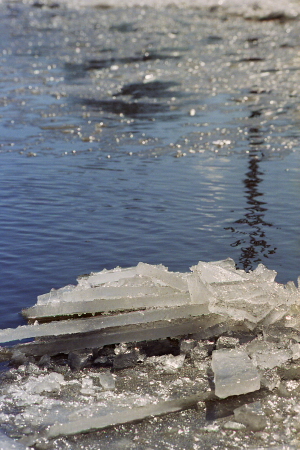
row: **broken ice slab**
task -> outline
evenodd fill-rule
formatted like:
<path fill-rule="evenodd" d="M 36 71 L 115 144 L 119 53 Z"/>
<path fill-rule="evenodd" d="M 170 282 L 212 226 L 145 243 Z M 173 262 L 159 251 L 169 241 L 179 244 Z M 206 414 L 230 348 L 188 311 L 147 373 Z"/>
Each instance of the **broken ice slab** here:
<path fill-rule="evenodd" d="M 130 297 L 103 299 L 94 299 L 91 301 L 82 301 L 51 303 L 44 305 L 36 305 L 22 311 L 22 315 L 30 320 L 54 317 L 87 314 L 96 315 L 94 314 L 105 312 L 133 310 L 148 308 L 167 307 L 182 306 L 191 303 L 190 294 L 174 292 L 161 295 L 144 295 L 136 297 Z M 94 293 L 87 293 L 93 298 Z"/>
<path fill-rule="evenodd" d="M 261 369 L 271 369 L 275 367 L 279 367 L 292 358 L 292 349 L 279 348 L 276 344 L 258 339 L 255 339 L 246 346 L 246 351 L 251 357 L 253 364 Z"/>
<path fill-rule="evenodd" d="M 194 335 L 198 339 L 206 339 L 228 330 L 227 323 L 222 323 L 224 317 L 213 315 L 208 316 L 204 315 L 199 317 L 191 317 L 169 321 L 165 321 L 149 322 L 144 324 L 126 325 L 121 327 L 110 328 L 105 330 L 101 329 L 97 331 L 58 336 L 23 344 L 19 344 L 12 348 L 0 347 L 0 361 L 5 361 L 10 359 L 13 353 L 17 351 L 29 356 L 55 355 L 61 353 L 68 353 L 74 350 L 90 348 L 99 348 L 107 345 L 130 342 L 138 342 L 155 340 L 170 337 L 175 337 L 187 335 Z M 232 323 L 228 326 L 233 329 Z"/>
<path fill-rule="evenodd" d="M 8 329 L 0 330 L 0 342 L 3 343 L 25 339 L 49 336 L 55 336 L 69 334 L 89 332 L 96 330 L 102 330 L 114 327 L 120 327 L 133 324 L 143 324 L 148 322 L 163 321 L 168 320 L 170 321 L 178 319 L 198 316 L 209 313 L 206 305 L 185 305 L 176 307 L 151 309 L 147 310 L 131 312 L 116 315 L 106 316 L 99 316 L 86 319 L 80 319 L 60 321 L 37 325 L 20 326 L 15 329 Z"/>
<path fill-rule="evenodd" d="M 179 273 L 169 272 L 167 268 L 161 265 L 157 266 L 144 263 L 140 262 L 136 268 L 138 275 L 146 276 L 150 278 L 155 279 L 165 284 L 165 285 L 184 292 L 188 292 L 188 287 L 187 283 L 186 278 L 183 273 Z"/>
<path fill-rule="evenodd" d="M 240 395 L 255 391 L 260 389 L 260 376 L 258 371 L 245 351 L 233 349 L 222 349 L 216 350 L 212 353 L 212 368 L 214 373 L 215 393 L 219 398 L 226 398 L 233 395 Z"/>
<path fill-rule="evenodd" d="M 155 404 L 150 404 L 145 406 L 126 408 L 120 410 L 106 415 L 95 415 L 86 419 L 76 420 L 64 423 L 57 423 L 51 426 L 47 431 L 45 435 L 47 439 L 52 439 L 61 436 L 73 435 L 98 430 L 117 425 L 139 421 L 155 416 L 158 416 L 196 407 L 197 403 L 208 401 L 214 398 L 213 392 L 206 392 L 201 394 L 195 395 L 189 397 L 166 401 L 162 401 Z M 38 441 L 38 436 L 34 439 Z"/>
<path fill-rule="evenodd" d="M 105 269 L 99 272 L 93 273 L 89 275 L 83 275 L 77 279 L 79 285 L 91 287 L 103 285 L 103 284 L 117 282 L 125 278 L 129 278 L 133 277 L 137 275 L 136 267 L 123 268 L 117 267 L 111 270 L 107 270 Z"/>
<path fill-rule="evenodd" d="M 21 443 L 15 440 L 10 438 L 1 432 L 0 433 L 0 450 L 29 450 L 28 447 L 26 447 Z"/>
<path fill-rule="evenodd" d="M 94 287 L 78 285 L 79 286 L 68 285 L 63 288 L 57 289 L 52 289 L 49 293 L 38 296 L 37 305 L 46 305 L 54 303 L 64 302 L 68 303 L 82 301 L 91 301 L 95 299 L 109 299 L 152 295 L 152 296 L 165 295 L 176 293 L 176 290 L 169 287 L 159 286 L 116 286 L 102 286 Z"/>

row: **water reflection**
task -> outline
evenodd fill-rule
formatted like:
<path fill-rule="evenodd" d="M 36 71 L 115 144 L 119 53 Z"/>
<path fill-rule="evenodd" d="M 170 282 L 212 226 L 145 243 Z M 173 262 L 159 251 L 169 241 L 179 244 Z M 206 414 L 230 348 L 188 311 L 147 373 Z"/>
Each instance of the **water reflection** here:
<path fill-rule="evenodd" d="M 249 153 L 248 168 L 245 179 L 243 181 L 247 202 L 244 216 L 234 222 L 235 226 L 226 228 L 241 236 L 230 245 L 233 247 L 239 247 L 241 251 L 238 265 L 245 270 L 251 270 L 260 262 L 276 252 L 276 247 L 272 247 L 268 242 L 266 232 L 266 227 L 271 227 L 274 225 L 268 222 L 264 219 L 267 209 L 266 204 L 263 200 L 263 192 L 261 192 L 261 184 L 263 180 L 264 172 L 260 170 L 260 165 L 262 158 L 262 154 L 258 147 L 252 147 Z M 249 146 L 255 146 L 259 145 L 262 138 L 260 129 L 255 127 L 249 130 L 250 139 Z"/>

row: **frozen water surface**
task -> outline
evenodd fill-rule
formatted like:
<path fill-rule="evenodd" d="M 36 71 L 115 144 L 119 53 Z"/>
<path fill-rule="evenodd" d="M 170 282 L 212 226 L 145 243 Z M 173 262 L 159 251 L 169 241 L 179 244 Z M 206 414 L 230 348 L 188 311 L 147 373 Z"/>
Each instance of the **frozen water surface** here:
<path fill-rule="evenodd" d="M 1 359 L 11 359 L 15 366 L 1 373 L 1 427 L 0 446 L 23 448 L 35 441 L 37 448 L 64 449 L 173 448 L 209 449 L 214 448 L 299 449 L 299 293 L 297 285 L 274 283 L 275 269 L 280 283 L 296 282 L 299 272 L 299 2 L 245 1 L 177 1 L 177 6 L 148 0 L 132 1 L 11 1 L 0 1 L 0 35 L 1 195 L 0 199 L 1 323 L 3 338 L 16 340 L 35 335 L 36 341 L 1 348 Z M 245 353 L 261 377 L 261 390 L 216 400 L 210 354 L 223 350 Z M 64 427 L 104 414 L 122 414 L 130 420 L 130 411 L 142 415 L 189 406 L 193 409 L 147 419 L 138 424 L 120 424 L 108 430 L 51 439 L 45 434 L 47 426 Z M 32 321 L 56 317 L 56 324 L 25 325 L 18 312 L 25 308 Z M 143 327 L 139 321 L 125 325 L 124 319 L 143 317 Z M 258 431 L 256 424 L 262 416 L 264 427 Z M 105 333 L 101 327 L 104 319 L 109 326 Z M 98 324 L 89 335 L 90 323 Z"/>

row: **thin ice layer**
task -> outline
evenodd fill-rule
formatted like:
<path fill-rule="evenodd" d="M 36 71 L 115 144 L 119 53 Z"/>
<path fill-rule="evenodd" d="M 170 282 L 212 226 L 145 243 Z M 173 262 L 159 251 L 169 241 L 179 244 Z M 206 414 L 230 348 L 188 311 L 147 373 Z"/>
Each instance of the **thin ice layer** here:
<path fill-rule="evenodd" d="M 169 293 L 161 295 L 145 295 L 133 297 L 114 298 L 106 299 L 94 299 L 90 301 L 55 302 L 44 305 L 37 305 L 22 311 L 23 316 L 29 319 L 56 316 L 64 316 L 78 314 L 92 314 L 104 312 L 135 310 L 147 308 L 170 307 L 186 305 L 191 303 L 189 294 L 174 292 L 171 294 Z M 168 292 L 168 288 L 165 288 Z"/>
<path fill-rule="evenodd" d="M 255 391 L 260 389 L 260 376 L 258 371 L 245 351 L 233 349 L 222 349 L 218 350 L 215 350 L 212 355 L 212 368 L 214 372 L 215 394 L 220 398 L 226 398 L 233 395 L 240 395 Z"/>
<path fill-rule="evenodd" d="M 52 425 L 46 433 L 46 438 L 51 439 L 60 436 L 72 435 L 105 428 L 116 425 L 138 421 L 154 416 L 157 416 L 190 408 L 195 407 L 199 401 L 203 401 L 210 398 L 212 394 L 208 393 L 209 394 L 201 394 L 179 399 L 159 402 L 155 404 L 150 404 L 145 406 L 128 408 L 109 414 L 89 417 L 88 419 L 83 419 L 72 421 L 65 423 L 59 423 Z"/>
<path fill-rule="evenodd" d="M 141 324 L 149 322 L 167 320 L 173 320 L 183 318 L 193 317 L 208 313 L 207 305 L 187 305 L 185 306 L 153 309 L 120 314 L 109 316 L 101 316 L 85 319 L 68 320 L 62 321 L 52 322 L 48 324 L 20 326 L 15 329 L 5 329 L 0 331 L 0 342 L 6 342 L 46 336 L 56 336 L 66 334 L 90 332 L 94 330 L 100 330 L 115 327 L 120 327 L 135 324 Z"/>

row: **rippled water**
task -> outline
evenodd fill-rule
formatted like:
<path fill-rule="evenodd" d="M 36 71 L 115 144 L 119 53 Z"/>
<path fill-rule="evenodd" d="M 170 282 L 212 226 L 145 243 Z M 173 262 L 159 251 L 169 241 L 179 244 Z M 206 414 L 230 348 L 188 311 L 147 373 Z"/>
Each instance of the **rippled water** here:
<path fill-rule="evenodd" d="M 299 266 L 300 243 L 299 170 L 299 20 L 249 21 L 217 11 L 171 8 L 159 10 L 148 8 L 97 8 L 73 10 L 56 3 L 26 5 L 15 1 L 1 4 L 0 75 L 1 159 L 0 197 L 1 327 L 14 326 L 21 322 L 18 311 L 35 303 L 36 296 L 52 288 L 74 283 L 77 275 L 105 268 L 135 265 L 139 261 L 164 264 L 172 270 L 184 271 L 199 260 L 215 260 L 228 257 L 234 258 L 239 267 L 251 270 L 260 261 L 279 272 L 278 281 L 295 280 L 300 273 Z"/>

